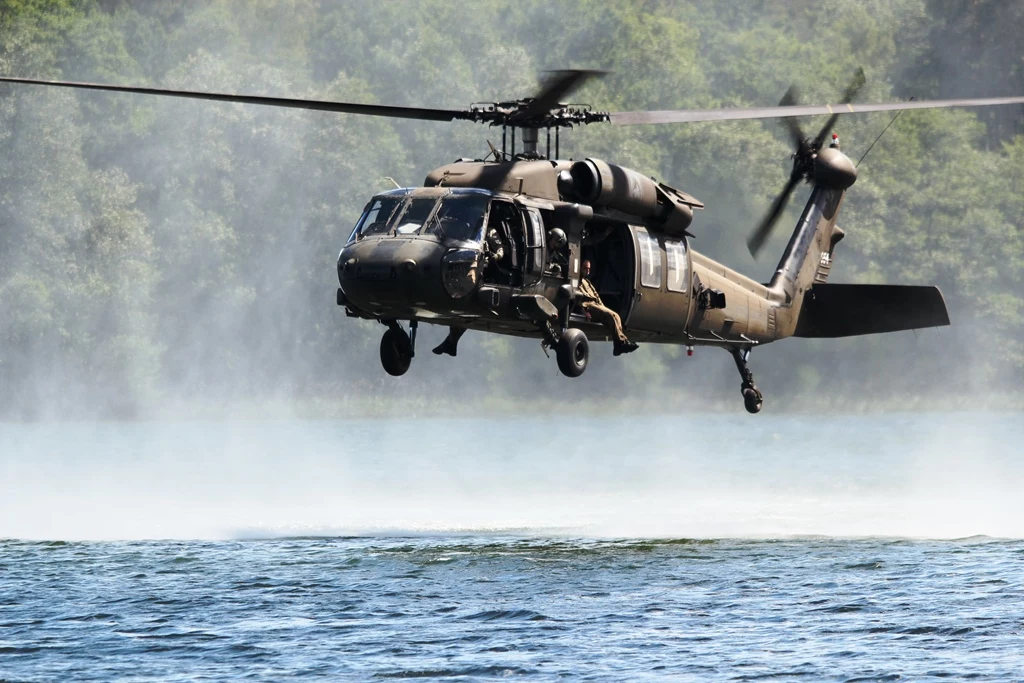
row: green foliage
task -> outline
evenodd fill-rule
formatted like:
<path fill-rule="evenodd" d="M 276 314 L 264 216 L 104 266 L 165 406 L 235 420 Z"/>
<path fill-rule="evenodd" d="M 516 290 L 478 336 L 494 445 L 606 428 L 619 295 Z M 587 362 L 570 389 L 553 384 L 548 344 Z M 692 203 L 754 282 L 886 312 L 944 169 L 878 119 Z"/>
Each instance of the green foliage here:
<path fill-rule="evenodd" d="M 460 156 L 481 156 L 500 133 L 467 124 L 408 122 L 165 99 L 0 86 L 0 387 L 0 415 L 31 416 L 44 413 L 131 414 L 166 399 L 239 400 L 327 396 L 343 401 L 409 399 L 411 394 L 475 400 L 540 395 L 552 400 L 689 387 L 698 398 L 734 397 L 736 381 L 728 358 L 703 351 L 698 360 L 652 345 L 625 359 L 603 358 L 604 345 L 594 345 L 591 371 L 574 385 L 561 379 L 532 342 L 470 334 L 463 344 L 453 374 L 412 372 L 398 384 L 376 368 L 377 324 L 347 320 L 333 304 L 336 254 L 369 195 L 389 186 L 386 175 L 413 186 L 432 168 Z M 795 81 L 808 101 L 832 101 L 860 65 L 870 77 L 861 99 L 1019 94 L 1024 83 L 1018 43 L 1021 5 L 997 0 L 829 0 L 823 1 L 606 0 L 450 3 L 292 0 L 160 0 L 0 0 L 0 73 L 391 104 L 451 107 L 522 96 L 534 90 L 543 70 L 574 67 L 609 69 L 573 98 L 609 110 L 770 105 Z M 823 343 L 794 342 L 763 352 L 762 383 L 774 393 L 882 391 L 896 375 L 915 391 L 1016 387 L 1024 377 L 1024 237 L 1024 145 L 1018 109 L 904 113 L 867 158 L 839 219 L 849 235 L 836 252 L 835 281 L 934 283 L 942 287 L 957 326 L 948 332 Z M 752 263 L 742 241 L 789 173 L 787 135 L 775 121 L 684 126 L 593 127 L 562 134 L 562 156 L 606 158 L 684 188 L 709 204 L 694 220 L 695 248 L 766 280 L 774 263 Z M 857 159 L 891 118 L 882 114 L 841 119 L 843 149 Z M 947 368 L 944 352 L 955 343 L 969 358 L 956 369 Z M 766 251 L 780 251 L 789 236 L 780 233 Z M 795 223 L 800 196 L 788 212 Z"/>

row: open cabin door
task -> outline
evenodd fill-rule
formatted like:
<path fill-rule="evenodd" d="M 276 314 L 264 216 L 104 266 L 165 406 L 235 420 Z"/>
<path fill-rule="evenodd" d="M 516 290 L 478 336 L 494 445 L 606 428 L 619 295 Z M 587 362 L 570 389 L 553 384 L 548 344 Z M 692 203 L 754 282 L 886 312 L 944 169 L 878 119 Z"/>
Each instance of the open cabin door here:
<path fill-rule="evenodd" d="M 503 198 L 493 198 L 490 204 L 485 235 L 485 247 L 491 256 L 484 279 L 490 284 L 518 286 L 531 286 L 541 280 L 545 263 L 545 234 L 543 217 L 536 207 L 523 207 Z M 500 244 L 501 258 L 495 257 Z"/>
<path fill-rule="evenodd" d="M 590 261 L 592 266 L 591 281 L 598 291 L 605 306 L 617 312 L 623 321 L 627 319 L 630 309 L 633 304 L 635 287 L 635 250 L 634 239 L 628 226 L 620 223 L 611 225 L 598 223 L 589 225 L 590 232 L 598 237 L 584 241 L 581 253 L 582 260 Z"/>

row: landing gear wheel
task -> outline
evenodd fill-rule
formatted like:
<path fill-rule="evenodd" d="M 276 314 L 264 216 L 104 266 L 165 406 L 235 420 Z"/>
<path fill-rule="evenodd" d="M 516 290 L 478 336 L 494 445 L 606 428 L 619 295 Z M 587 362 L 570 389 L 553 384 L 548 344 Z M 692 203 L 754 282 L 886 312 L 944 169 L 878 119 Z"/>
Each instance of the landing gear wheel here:
<path fill-rule="evenodd" d="M 750 352 L 750 348 L 732 348 L 730 350 L 742 379 L 741 388 L 745 408 L 748 413 L 753 414 L 759 413 L 763 406 L 763 396 L 760 391 L 754 383 L 754 378 L 748 367 L 747 363 Z"/>
<path fill-rule="evenodd" d="M 564 333 L 556 346 L 556 356 L 559 369 L 566 377 L 577 377 L 583 374 L 587 366 L 589 358 L 589 344 L 585 334 L 580 329 L 570 328 Z"/>
<path fill-rule="evenodd" d="M 380 355 L 383 368 L 389 375 L 396 376 L 404 375 L 410 367 L 413 355 L 410 338 L 401 328 L 396 326 L 388 329 L 382 337 L 380 345 Z"/>
<path fill-rule="evenodd" d="M 742 392 L 744 402 L 744 406 L 748 413 L 755 414 L 761 411 L 763 404 L 763 397 L 760 391 L 755 387 L 743 387 Z"/>

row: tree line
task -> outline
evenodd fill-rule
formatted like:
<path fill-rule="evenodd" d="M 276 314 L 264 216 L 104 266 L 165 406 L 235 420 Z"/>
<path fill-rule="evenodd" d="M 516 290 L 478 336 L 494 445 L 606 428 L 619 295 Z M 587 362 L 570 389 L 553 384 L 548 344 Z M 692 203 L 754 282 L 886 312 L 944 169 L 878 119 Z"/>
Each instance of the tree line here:
<path fill-rule="evenodd" d="M 350 405 L 423 405 L 439 397 L 455 405 L 498 399 L 677 395 L 695 407 L 734 399 L 736 381 L 729 357 L 709 350 L 688 361 L 676 348 L 649 345 L 624 360 L 600 355 L 581 380 L 564 381 L 532 342 L 470 333 L 456 361 L 426 359 L 401 381 L 384 376 L 376 361 L 379 325 L 347 319 L 334 304 L 336 255 L 367 199 L 395 178 L 403 185 L 418 185 L 430 169 L 461 156 L 483 156 L 496 132 L 467 123 L 437 124 L 0 84 L 0 417 L 148 415 L 163 407 L 340 401 Z M 590 0 L 568 3 L 479 1 L 471 3 L 272 0 L 0 0 L 0 74 L 444 108 L 529 95 L 546 70 L 572 67 L 608 70 L 573 98 L 608 111 L 772 105 L 795 82 L 808 102 L 833 102 L 859 65 L 869 74 L 862 101 L 1022 94 L 1024 79 L 1014 27 L 1024 24 L 1024 5 L 990 0 L 752 1 Z M 865 398 L 1016 392 L 1024 373 L 1022 282 L 1024 198 L 1024 118 L 1018 108 L 904 112 L 864 160 L 838 221 L 849 235 L 837 249 L 833 281 L 940 285 L 955 325 L 939 330 L 851 340 L 786 342 L 754 351 L 753 368 L 765 393 L 791 398 L 811 394 Z M 678 185 L 708 204 L 695 218 L 693 248 L 767 281 L 789 234 L 782 228 L 756 264 L 745 251 L 744 238 L 786 180 L 790 151 L 783 126 L 771 121 L 617 128 L 599 125 L 562 134 L 562 156 L 604 158 Z M 858 160 L 892 117 L 877 114 L 842 118 L 837 126 L 845 152 Z M 799 192 L 788 213 L 793 226 L 802 203 Z"/>

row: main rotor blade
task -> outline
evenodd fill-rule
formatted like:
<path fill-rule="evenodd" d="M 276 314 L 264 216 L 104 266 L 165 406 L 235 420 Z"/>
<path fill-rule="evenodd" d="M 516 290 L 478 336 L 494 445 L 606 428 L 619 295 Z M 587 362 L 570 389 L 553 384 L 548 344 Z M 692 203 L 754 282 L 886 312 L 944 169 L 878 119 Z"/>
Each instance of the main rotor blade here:
<path fill-rule="evenodd" d="M 447 110 L 312 100 L 179 90 L 63 81 L 54 81 L 6 77 L 0 77 L 0 82 L 5 82 L 140 94 L 216 101 L 354 114 L 410 119 L 438 121 L 449 121 L 466 117 L 467 112 L 459 110 Z"/>
<path fill-rule="evenodd" d="M 793 191 L 802 178 L 799 174 L 793 173 L 782 191 L 774 200 L 768 212 L 748 239 L 747 244 L 751 254 L 754 258 L 769 236 L 776 222 L 788 203 Z"/>
<path fill-rule="evenodd" d="M 971 107 L 1016 104 L 1024 104 L 1024 97 L 1012 97 L 919 101 L 897 103 L 863 104 L 805 105 L 750 108 L 732 108 L 701 110 L 676 110 L 625 112 L 613 113 L 609 115 L 612 124 L 623 125 L 657 124 L 778 118 L 889 111 L 959 107 Z"/>
<path fill-rule="evenodd" d="M 843 95 L 841 102 L 844 104 L 850 103 L 865 84 L 866 78 L 863 69 L 859 67 L 852 80 Z M 822 127 L 819 132 L 814 141 L 813 149 L 821 149 L 829 133 L 833 128 L 840 114 L 833 114 Z"/>
<path fill-rule="evenodd" d="M 567 70 L 551 72 L 551 76 L 544 83 L 541 90 L 525 109 L 516 118 L 530 118 L 537 115 L 546 114 L 557 107 L 561 100 L 582 87 L 586 81 L 594 77 L 602 76 L 607 72 L 592 70 Z"/>

